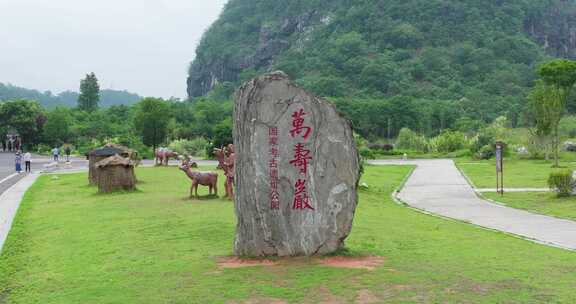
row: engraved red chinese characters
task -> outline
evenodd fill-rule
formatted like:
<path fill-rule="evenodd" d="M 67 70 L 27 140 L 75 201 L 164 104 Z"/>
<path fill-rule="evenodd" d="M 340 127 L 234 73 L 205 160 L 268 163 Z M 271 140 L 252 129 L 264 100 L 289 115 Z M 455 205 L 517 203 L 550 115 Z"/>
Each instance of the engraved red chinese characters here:
<path fill-rule="evenodd" d="M 306 175 L 308 171 L 308 165 L 312 158 L 310 155 L 310 150 L 306 149 L 306 148 L 303 143 L 299 143 L 295 145 L 294 150 L 294 159 L 290 161 L 290 163 L 299 169 L 300 173 Z"/>
<path fill-rule="evenodd" d="M 295 195 L 293 205 L 293 209 L 308 209 L 315 210 L 309 203 L 309 199 L 306 187 L 306 180 L 298 179 L 295 185 Z"/>
<path fill-rule="evenodd" d="M 278 162 L 279 153 L 278 146 L 278 131 L 277 127 L 269 127 L 269 144 L 270 148 L 269 151 L 270 159 L 268 163 L 270 182 L 270 192 L 269 196 L 270 200 L 270 208 L 276 210 L 280 209 L 280 196 L 278 190 L 278 179 L 279 181 Z"/>
<path fill-rule="evenodd" d="M 306 140 L 309 136 L 312 131 L 312 128 L 304 125 L 305 121 L 304 116 L 308 115 L 303 111 L 305 110 L 301 109 L 300 110 L 293 113 L 292 116 L 293 120 L 292 121 L 292 127 L 293 127 L 290 133 L 292 137 L 296 137 L 296 135 L 302 135 L 302 137 Z"/>
<path fill-rule="evenodd" d="M 305 177 L 297 179 L 294 187 L 295 189 L 292 209 L 296 210 L 305 210 L 303 209 L 315 210 L 311 205 L 306 187 L 309 163 L 313 160 L 310 150 L 306 148 L 305 144 L 301 142 L 297 142 L 294 147 L 294 152 L 293 159 L 289 162 L 300 171 L 298 172 Z M 290 131 L 290 135 L 294 138 L 299 134 L 305 142 L 312 132 L 312 128 L 307 125 L 304 117 L 308 115 L 302 108 L 292 114 L 292 128 Z"/>

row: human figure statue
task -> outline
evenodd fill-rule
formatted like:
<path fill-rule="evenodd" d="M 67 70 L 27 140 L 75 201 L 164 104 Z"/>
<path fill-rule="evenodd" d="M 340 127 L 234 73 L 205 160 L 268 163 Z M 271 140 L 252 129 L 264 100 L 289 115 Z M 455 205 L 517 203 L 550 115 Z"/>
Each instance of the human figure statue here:
<path fill-rule="evenodd" d="M 225 171 L 226 179 L 226 184 L 227 195 L 230 199 L 234 200 L 234 188 L 235 166 L 235 153 L 233 144 L 229 144 L 226 150 L 226 156 L 224 165 L 226 169 Z"/>
<path fill-rule="evenodd" d="M 226 147 L 221 149 L 214 149 L 214 153 L 219 163 L 218 169 L 219 167 L 223 170 L 226 177 L 225 185 L 226 197 L 230 199 L 234 199 L 234 178 L 235 172 L 234 167 L 235 161 L 234 146 L 235 145 L 231 144 Z"/>

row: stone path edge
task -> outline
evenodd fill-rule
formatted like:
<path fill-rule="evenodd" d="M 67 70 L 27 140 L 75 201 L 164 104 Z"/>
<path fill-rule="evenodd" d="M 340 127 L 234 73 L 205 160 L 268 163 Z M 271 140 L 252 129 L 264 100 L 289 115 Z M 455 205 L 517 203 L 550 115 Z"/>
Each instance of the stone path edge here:
<path fill-rule="evenodd" d="M 434 213 L 415 207 L 404 201 L 399 196 L 407 182 L 413 174 L 417 166 L 418 165 L 412 165 L 414 166 L 399 187 L 394 191 L 390 195 L 393 201 L 397 204 L 412 210 L 416 212 L 436 218 L 448 221 L 470 225 L 487 231 L 503 234 L 508 236 L 542 245 L 556 248 L 573 252 L 576 252 L 576 250 L 549 242 L 547 242 L 504 231 L 475 224 L 470 222 L 449 217 Z M 474 191 L 478 197 L 478 198 L 483 200 L 487 203 L 510 208 L 509 206 L 484 197 L 478 192 Z M 462 172 L 458 166 L 456 166 L 461 175 L 465 178 L 470 185 L 474 188 L 473 182 L 471 183 L 466 175 Z M 411 164 L 405 164 L 409 166 Z M 557 219 L 566 220 L 559 218 Z"/>

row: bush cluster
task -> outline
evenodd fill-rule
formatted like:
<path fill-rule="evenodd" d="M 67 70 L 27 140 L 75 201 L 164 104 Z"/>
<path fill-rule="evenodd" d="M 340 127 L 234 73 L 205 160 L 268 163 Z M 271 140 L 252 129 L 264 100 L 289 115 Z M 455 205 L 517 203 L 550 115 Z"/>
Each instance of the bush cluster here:
<path fill-rule="evenodd" d="M 552 172 L 549 177 L 548 182 L 549 188 L 557 192 L 558 197 L 566 197 L 571 195 L 574 189 L 575 185 L 575 181 L 573 176 L 573 172 L 570 170 L 562 170 L 560 171 Z"/>
<path fill-rule="evenodd" d="M 203 137 L 199 137 L 194 139 L 190 140 L 185 139 L 175 140 L 171 143 L 170 142 L 169 148 L 174 151 L 182 155 L 188 155 L 202 158 L 206 156 L 207 147 L 211 144 Z"/>

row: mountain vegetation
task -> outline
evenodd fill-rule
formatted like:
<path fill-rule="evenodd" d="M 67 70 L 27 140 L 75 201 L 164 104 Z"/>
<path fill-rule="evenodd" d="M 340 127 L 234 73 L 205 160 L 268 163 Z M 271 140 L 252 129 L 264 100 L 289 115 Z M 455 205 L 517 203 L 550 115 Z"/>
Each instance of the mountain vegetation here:
<path fill-rule="evenodd" d="M 284 71 L 304 87 L 335 102 L 339 108 L 353 120 L 357 132 L 368 138 L 395 137 L 404 126 L 427 135 L 436 135 L 447 129 L 466 131 L 479 129 L 504 115 L 512 126 L 530 125 L 525 113 L 527 96 L 534 84 L 538 65 L 555 57 L 576 58 L 576 36 L 570 29 L 576 27 L 576 3 L 572 0 L 491 0 L 469 1 L 447 0 L 291 0 L 230 0 L 219 18 L 204 35 L 189 70 L 188 93 L 191 98 L 202 96 L 229 96 L 239 84 L 263 72 L 279 69 Z M 572 97 L 567 106 L 573 113 L 576 108 L 576 103 Z"/>

